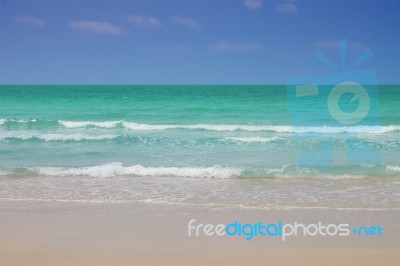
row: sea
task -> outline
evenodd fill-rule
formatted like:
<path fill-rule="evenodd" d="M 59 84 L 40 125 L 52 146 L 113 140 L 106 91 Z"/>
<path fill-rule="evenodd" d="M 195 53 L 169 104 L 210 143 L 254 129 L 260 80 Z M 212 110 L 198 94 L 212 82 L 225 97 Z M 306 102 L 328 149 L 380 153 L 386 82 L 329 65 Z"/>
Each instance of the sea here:
<path fill-rule="evenodd" d="M 322 97 L 316 106 L 311 101 L 293 101 L 286 85 L 0 85 L 0 201 L 31 201 L 103 203 L 119 203 L 142 202 L 158 204 L 179 204 L 220 208 L 234 207 L 276 209 L 299 208 L 366 209 L 400 209 L 400 85 L 378 85 L 376 94 L 370 95 L 370 101 L 376 103 L 373 115 L 350 124 L 331 123 L 335 116 L 329 115 L 329 108 Z M 311 112 L 309 107 L 317 107 L 317 112 Z"/>

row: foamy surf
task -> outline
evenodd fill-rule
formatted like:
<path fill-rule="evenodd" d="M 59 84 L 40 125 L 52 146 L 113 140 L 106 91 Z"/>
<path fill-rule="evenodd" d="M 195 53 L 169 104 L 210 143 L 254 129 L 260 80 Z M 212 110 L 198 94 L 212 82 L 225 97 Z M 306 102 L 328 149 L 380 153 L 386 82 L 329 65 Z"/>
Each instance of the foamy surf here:
<path fill-rule="evenodd" d="M 44 133 L 36 132 L 38 133 L 22 132 L 9 132 L 5 133 L 0 133 L 0 140 L 10 140 L 14 139 L 26 141 L 24 140 L 40 140 L 48 142 L 55 141 L 74 141 L 95 140 L 109 140 L 114 139 L 120 137 L 117 135 L 92 135 L 80 133 L 67 134 L 55 133 Z"/>
<path fill-rule="evenodd" d="M 275 141 L 281 139 L 277 137 L 264 138 L 266 137 L 259 137 L 255 136 L 257 137 L 228 137 L 224 139 L 235 142 L 254 143 L 266 143 Z"/>
<path fill-rule="evenodd" d="M 41 175 L 48 176 L 80 176 L 103 177 L 125 176 L 156 177 L 162 177 L 166 176 L 177 177 L 208 178 L 228 178 L 240 175 L 241 171 L 240 169 L 227 167 L 216 166 L 208 167 L 145 167 L 141 165 L 125 166 L 122 163 L 116 162 L 96 166 L 80 167 L 73 168 L 57 167 L 47 167 L 33 168 L 29 169 Z"/>
<path fill-rule="evenodd" d="M 236 178 L 273 178 L 296 179 L 328 179 L 336 180 L 344 179 L 351 180 L 369 178 L 377 178 L 375 172 L 380 171 L 379 177 L 389 177 L 397 179 L 400 171 L 400 166 L 379 164 L 373 165 L 338 166 L 328 169 L 303 168 L 292 165 L 285 165 L 278 167 L 222 166 L 218 165 L 208 166 L 145 166 L 140 164 L 130 165 L 125 165 L 120 162 L 114 162 L 98 165 L 75 167 L 63 167 L 49 166 L 31 167 L 8 169 L 0 169 L 0 175 L 7 176 L 42 176 L 69 177 L 82 176 L 103 178 L 112 177 L 168 177 L 191 178 L 215 178 L 219 179 Z"/>
<path fill-rule="evenodd" d="M 182 124 L 148 124 L 124 121 L 106 121 L 102 122 L 86 121 L 59 121 L 59 124 L 68 128 L 73 128 L 90 127 L 88 126 L 103 128 L 114 128 L 119 126 L 134 131 L 158 131 L 176 129 L 201 130 L 214 131 L 247 131 L 251 132 L 262 131 L 267 131 L 281 133 L 317 133 L 326 134 L 349 133 L 368 133 L 379 134 L 391 132 L 400 131 L 400 125 L 390 125 L 386 126 L 372 125 L 363 125 L 344 127 L 337 127 L 324 125 L 320 126 L 301 126 L 279 125 L 263 125 L 225 124 L 190 124 L 186 125 Z"/>
<path fill-rule="evenodd" d="M 132 121 L 117 120 L 105 121 L 78 121 L 60 120 L 38 119 L 37 118 L 25 119 L 3 118 L 5 119 L 0 119 L 0 126 L 11 124 L 22 124 L 20 125 L 29 124 L 34 125 L 36 124 L 45 126 L 47 124 L 52 125 L 57 124 L 62 127 L 71 129 L 76 128 L 91 128 L 91 127 L 104 129 L 123 128 L 135 131 L 159 131 L 179 129 L 194 130 L 217 131 L 226 131 L 230 132 L 237 131 L 247 131 L 251 132 L 266 131 L 280 133 L 296 133 L 300 134 L 305 133 L 335 134 L 342 133 L 363 133 L 380 134 L 400 131 L 400 125 L 387 125 L 383 126 L 377 125 L 338 126 L 330 126 L 326 125 L 314 126 L 302 126 L 280 125 L 261 125 L 253 124 L 249 125 L 245 124 L 208 124 L 204 123 L 192 124 L 155 124 L 139 123 Z"/>
<path fill-rule="evenodd" d="M 400 166 L 388 165 L 386 168 L 387 170 L 392 172 L 396 172 L 400 173 Z"/>
<path fill-rule="evenodd" d="M 59 124 L 67 128 L 78 128 L 91 126 L 95 127 L 104 128 L 115 128 L 117 125 L 122 123 L 122 121 L 106 121 L 102 122 L 86 121 L 67 121 L 62 120 L 58 121 Z"/>

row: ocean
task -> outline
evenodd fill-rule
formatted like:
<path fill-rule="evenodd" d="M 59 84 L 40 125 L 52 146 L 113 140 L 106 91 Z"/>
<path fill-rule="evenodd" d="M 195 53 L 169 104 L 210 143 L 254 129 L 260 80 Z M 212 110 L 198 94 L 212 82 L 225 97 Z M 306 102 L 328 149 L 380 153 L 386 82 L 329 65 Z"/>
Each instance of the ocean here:
<path fill-rule="evenodd" d="M 336 126 L 319 113 L 306 115 L 311 119 L 293 122 L 292 110 L 299 112 L 306 109 L 305 103 L 289 101 L 286 85 L 33 85 L 0 85 L 0 199 L 30 201 L 130 202 L 185 204 L 220 207 L 267 208 L 350 208 L 391 209 L 400 207 L 400 104 L 400 85 L 379 85 L 379 124 L 368 117 L 356 125 Z M 298 161 L 304 152 L 318 146 L 321 139 L 330 142 L 334 156 L 322 166 L 306 166 Z M 349 160 L 346 156 L 349 147 L 362 146 L 376 150 L 379 154 L 374 160 L 366 161 Z M 353 136 L 351 144 L 347 141 L 349 134 Z"/>

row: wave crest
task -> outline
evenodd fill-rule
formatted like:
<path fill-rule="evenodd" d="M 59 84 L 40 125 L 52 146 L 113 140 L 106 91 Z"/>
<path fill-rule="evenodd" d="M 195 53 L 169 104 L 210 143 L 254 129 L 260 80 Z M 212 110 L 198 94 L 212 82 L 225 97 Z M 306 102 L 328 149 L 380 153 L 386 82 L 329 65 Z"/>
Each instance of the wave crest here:
<path fill-rule="evenodd" d="M 252 132 L 259 131 L 268 131 L 280 133 L 317 133 L 326 134 L 349 133 L 375 133 L 377 134 L 398 131 L 400 131 L 400 125 L 390 125 L 386 126 L 372 125 L 363 125 L 344 127 L 326 126 L 328 125 L 316 126 L 301 126 L 279 125 L 254 125 L 232 124 L 190 124 L 186 125 L 182 124 L 147 124 L 124 121 L 107 121 L 103 122 L 85 121 L 59 121 L 60 125 L 70 128 L 88 127 L 89 126 L 104 128 L 114 128 L 118 126 L 135 131 L 156 131 L 176 129 L 202 130 L 213 131 L 248 131 Z"/>
<path fill-rule="evenodd" d="M 280 125 L 257 125 L 235 124 L 159 124 L 152 124 L 138 123 L 131 121 L 118 120 L 112 121 L 75 121 L 59 120 L 37 119 L 15 119 L 10 118 L 6 119 L 0 119 L 0 127 L 9 124 L 13 125 L 18 124 L 25 124 L 34 125 L 39 124 L 43 126 L 48 125 L 56 125 L 67 128 L 80 128 L 93 127 L 109 129 L 121 127 L 134 131 L 157 131 L 177 129 L 199 130 L 216 131 L 251 131 L 249 132 L 266 131 L 280 133 L 295 133 L 299 134 L 308 133 L 333 134 L 344 133 L 368 133 L 379 134 L 400 131 L 400 125 L 388 125 L 384 126 L 376 125 L 363 125 L 340 127 L 342 126 L 329 126 L 325 125 L 317 126 L 302 126 Z"/>
<path fill-rule="evenodd" d="M 253 143 L 253 142 L 260 143 L 266 143 L 275 141 L 281 139 L 277 137 L 264 138 L 266 137 L 259 137 L 255 136 L 257 137 L 230 137 L 224 138 L 227 140 L 236 142 Z"/>
<path fill-rule="evenodd" d="M 56 141 L 72 141 L 95 140 L 110 140 L 119 137 L 115 135 L 92 135 L 80 133 L 69 134 L 47 133 L 41 133 L 19 132 L 11 132 L 9 133 L 3 134 L 0 136 L 0 140 L 6 140 L 13 139 L 24 140 L 22 141 L 35 139 L 42 140 L 47 142 Z"/>
<path fill-rule="evenodd" d="M 123 166 L 122 163 L 116 162 L 96 166 L 80 167 L 75 168 L 53 167 L 41 167 L 36 169 L 32 169 L 40 175 L 53 176 L 83 176 L 102 177 L 125 176 L 127 175 L 132 176 L 139 176 L 143 177 L 148 176 L 160 177 L 169 176 L 177 177 L 210 178 L 227 178 L 240 175 L 241 171 L 240 169 L 217 166 L 207 167 L 145 167 L 141 165 L 127 166 Z"/>

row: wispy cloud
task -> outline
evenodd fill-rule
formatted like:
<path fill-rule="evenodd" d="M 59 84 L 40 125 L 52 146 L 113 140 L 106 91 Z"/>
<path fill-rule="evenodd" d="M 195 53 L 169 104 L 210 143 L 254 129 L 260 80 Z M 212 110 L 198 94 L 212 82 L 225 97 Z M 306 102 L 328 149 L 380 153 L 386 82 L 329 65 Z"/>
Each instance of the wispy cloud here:
<path fill-rule="evenodd" d="M 260 9 L 262 6 L 262 1 L 264 0 L 243 0 L 243 2 L 244 6 L 250 9 L 257 10 L 255 9 Z"/>
<path fill-rule="evenodd" d="M 229 42 L 223 41 L 221 41 L 211 46 L 210 49 L 212 51 L 225 52 L 244 53 L 261 51 L 263 49 L 263 45 L 255 43 L 251 43 L 237 44 Z"/>
<path fill-rule="evenodd" d="M 172 20 L 173 24 L 182 26 L 186 27 L 190 29 L 201 31 L 203 29 L 202 25 L 194 20 L 189 18 L 179 17 L 173 17 Z"/>
<path fill-rule="evenodd" d="M 119 27 L 115 26 L 112 24 L 107 22 L 87 21 L 77 21 L 69 23 L 69 26 L 71 29 L 89 31 L 89 32 L 107 34 L 115 35 L 119 35 L 123 32 L 122 31 Z"/>
<path fill-rule="evenodd" d="M 288 1 L 285 3 L 281 4 L 276 7 L 276 11 L 279 13 L 286 14 L 296 14 L 298 12 L 298 8 L 295 2 L 295 1 L 291 0 L 293 1 Z"/>
<path fill-rule="evenodd" d="M 30 16 L 25 16 L 21 17 L 15 17 L 13 20 L 15 23 L 27 25 L 35 27 L 41 27 L 45 26 L 45 21 L 42 19 L 36 17 Z"/>
<path fill-rule="evenodd" d="M 138 16 L 130 15 L 127 20 L 134 26 L 138 28 L 147 29 L 154 28 L 158 28 L 162 26 L 161 22 L 155 18 L 150 16 Z"/>

